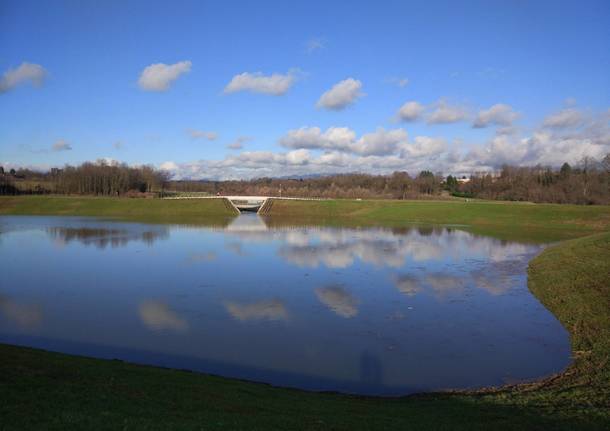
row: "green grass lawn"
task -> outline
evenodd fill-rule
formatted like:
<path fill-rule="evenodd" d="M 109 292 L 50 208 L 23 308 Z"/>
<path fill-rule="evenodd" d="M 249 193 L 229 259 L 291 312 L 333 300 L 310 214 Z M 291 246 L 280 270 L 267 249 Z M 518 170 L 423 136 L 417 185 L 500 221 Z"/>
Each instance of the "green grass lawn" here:
<path fill-rule="evenodd" d="M 282 224 L 318 224 L 362 226 L 380 225 L 391 227 L 405 226 L 405 224 L 449 224 L 462 225 L 472 232 L 507 239 L 526 241 L 554 241 L 577 237 L 596 232 L 610 229 L 610 206 L 589 206 L 501 202 L 493 201 L 462 200 L 448 201 L 409 201 L 365 200 L 291 201 L 275 200 L 269 213 L 271 223 Z"/>
<path fill-rule="evenodd" d="M 564 373 L 536 383 L 470 392 L 417 395 L 394 399 L 311 393 L 187 372 L 72 356 L 0 344 L 0 429 L 235 429 L 254 430 L 281 429 L 486 430 L 490 429 L 543 430 L 610 429 L 610 233 L 608 229 L 610 208 L 476 202 L 365 202 L 349 201 L 297 202 L 278 206 L 277 201 L 272 209 L 273 220 L 290 224 L 307 205 L 310 213 L 317 213 L 328 224 L 376 225 L 393 226 L 411 222 L 473 224 L 475 232 L 481 226 L 502 237 L 502 225 L 510 235 L 518 236 L 517 231 L 544 230 L 539 240 L 554 240 L 582 236 L 549 247 L 530 262 L 528 284 L 530 289 L 570 332 L 574 362 Z M 139 207 L 128 212 L 136 219 L 155 209 L 166 211 L 157 204 L 103 201 L 94 204 L 92 199 L 68 209 L 71 201 L 44 203 L 44 198 L 0 198 L 0 214 L 19 214 L 34 206 L 42 214 L 96 215 L 91 207 L 97 205 L 115 208 L 99 215 L 121 217 L 121 205 Z M 180 202 L 170 210 L 180 215 L 184 203 L 185 212 L 196 211 L 183 201 L 158 201 L 162 204 Z"/>
<path fill-rule="evenodd" d="M 235 216 L 234 210 L 226 206 L 224 200 L 216 199 L 170 200 L 88 197 L 40 196 L 19 196 L 17 197 L 0 197 L 0 215 L 52 215 L 75 216 L 95 216 L 105 218 L 114 218 L 129 221 L 137 221 L 157 223 L 196 224 L 204 225 L 213 224 L 225 224 Z"/>

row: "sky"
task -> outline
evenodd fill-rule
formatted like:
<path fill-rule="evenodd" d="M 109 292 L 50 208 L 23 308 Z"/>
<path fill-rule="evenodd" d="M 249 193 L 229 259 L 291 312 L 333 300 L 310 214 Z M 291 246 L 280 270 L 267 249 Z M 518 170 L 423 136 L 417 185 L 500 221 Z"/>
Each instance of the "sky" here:
<path fill-rule="evenodd" d="M 102 159 L 118 161 L 133 165 L 150 164 L 169 171 L 177 178 L 221 179 L 359 172 L 379 174 L 405 170 L 414 175 L 424 168 L 446 174 L 464 174 L 497 169 L 503 164 L 559 166 L 565 161 L 576 165 L 585 155 L 599 159 L 610 152 L 610 3 L 606 1 L 347 1 L 214 1 L 56 1 L 0 0 L 0 166 L 42 169 Z"/>

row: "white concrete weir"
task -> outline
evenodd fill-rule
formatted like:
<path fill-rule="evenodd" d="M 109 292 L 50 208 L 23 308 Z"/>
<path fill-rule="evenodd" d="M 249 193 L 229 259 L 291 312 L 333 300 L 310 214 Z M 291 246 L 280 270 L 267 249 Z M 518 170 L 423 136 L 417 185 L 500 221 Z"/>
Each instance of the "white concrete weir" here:
<path fill-rule="evenodd" d="M 265 203 L 269 197 L 257 196 L 225 196 L 240 212 L 248 211 L 246 212 L 258 212 Z"/>
<path fill-rule="evenodd" d="M 188 196 L 166 197 L 162 199 L 172 200 L 193 199 L 225 199 L 228 204 L 236 210 L 236 212 L 251 212 L 264 213 L 270 209 L 273 200 L 324 200 L 319 198 L 303 198 L 285 197 L 263 196 L 202 196 L 198 195 L 192 196 Z"/>

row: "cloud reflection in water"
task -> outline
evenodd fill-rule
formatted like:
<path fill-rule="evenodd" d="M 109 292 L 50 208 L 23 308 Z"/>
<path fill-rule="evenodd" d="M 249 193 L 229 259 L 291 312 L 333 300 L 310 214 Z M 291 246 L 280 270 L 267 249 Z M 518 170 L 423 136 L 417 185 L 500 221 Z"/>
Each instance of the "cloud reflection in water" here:
<path fill-rule="evenodd" d="M 233 301 L 227 301 L 223 304 L 229 314 L 236 319 L 241 321 L 264 320 L 287 320 L 289 315 L 289 314 L 283 302 L 277 299 L 273 299 L 250 303 L 241 303 Z"/>
<path fill-rule="evenodd" d="M 318 299 L 322 303 L 338 315 L 345 318 L 352 318 L 358 314 L 358 301 L 347 290 L 340 286 L 336 285 L 332 285 L 326 287 L 316 288 L 315 293 Z"/>
<path fill-rule="evenodd" d="M 25 304 L 17 302 L 5 296 L 0 295 L 0 311 L 7 319 L 23 329 L 30 329 L 39 326 L 43 318 L 43 314 L 40 305 Z"/>
<path fill-rule="evenodd" d="M 183 332 L 189 329 L 188 322 L 171 309 L 169 307 L 166 303 L 160 301 L 150 300 L 145 300 L 139 304 L 138 310 L 140 319 L 144 325 L 153 330 L 164 330 L 168 329 L 178 332 Z"/>

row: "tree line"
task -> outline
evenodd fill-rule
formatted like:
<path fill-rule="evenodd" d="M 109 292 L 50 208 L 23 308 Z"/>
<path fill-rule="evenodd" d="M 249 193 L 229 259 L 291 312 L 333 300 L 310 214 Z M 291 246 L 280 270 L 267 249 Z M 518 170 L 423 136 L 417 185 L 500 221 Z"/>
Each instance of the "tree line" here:
<path fill-rule="evenodd" d="M 504 166 L 498 175 L 483 174 L 472 177 L 469 182 L 461 185 L 456 190 L 466 195 L 484 199 L 554 203 L 589 204 L 610 204 L 610 153 L 600 161 L 586 157 L 577 165 L 573 167 L 565 162 L 560 169 L 544 168 L 539 166 L 533 167 L 522 167 Z"/>
<path fill-rule="evenodd" d="M 204 192 L 209 194 L 279 196 L 296 197 L 401 199 L 413 199 L 427 195 L 437 195 L 442 189 L 442 177 L 426 170 L 413 178 L 406 172 L 395 172 L 389 175 L 349 174 L 332 175 L 306 178 L 260 178 L 249 180 L 210 181 L 170 181 L 167 189 L 178 192 Z"/>
<path fill-rule="evenodd" d="M 179 192 L 202 192 L 214 194 L 336 198 L 417 199 L 450 196 L 515 201 L 528 201 L 542 203 L 610 204 L 610 154 L 600 161 L 586 157 L 573 167 L 566 162 L 559 168 L 536 166 L 532 167 L 502 166 L 497 172 L 472 174 L 468 177 L 444 176 L 427 171 L 422 171 L 413 176 L 403 171 L 388 175 L 346 174 L 294 179 L 261 178 L 248 180 L 212 181 L 170 181 L 167 189 Z"/>
<path fill-rule="evenodd" d="M 610 154 L 601 160 L 586 157 L 574 166 L 565 163 L 559 168 L 537 166 L 531 167 L 503 166 L 496 173 L 480 173 L 461 178 L 451 175 L 445 177 L 440 174 L 425 170 L 413 175 L 403 171 L 398 171 L 388 175 L 374 175 L 357 173 L 301 178 L 260 178 L 248 180 L 215 181 L 211 180 L 171 180 L 168 173 L 149 166 L 132 167 L 125 164 L 109 163 L 102 160 L 43 172 L 22 169 L 5 172 L 0 166 L 0 194 L 42 194 L 46 193 L 113 196 L 147 196 L 186 192 L 199 192 L 215 195 L 250 195 L 329 198 L 398 199 L 420 199 L 456 196 L 467 198 L 479 198 L 497 200 L 584 204 L 610 204 Z"/>
<path fill-rule="evenodd" d="M 66 166 L 62 169 L 54 168 L 47 172 L 39 172 L 27 169 L 11 169 L 8 173 L 0 166 L 0 194 L 66 194 L 116 196 L 126 195 L 137 196 L 151 195 L 162 192 L 170 177 L 167 172 L 158 170 L 151 166 L 144 166 L 134 167 L 114 162 L 109 163 L 104 160 L 100 160 L 96 162 L 86 162 L 78 166 Z"/>

